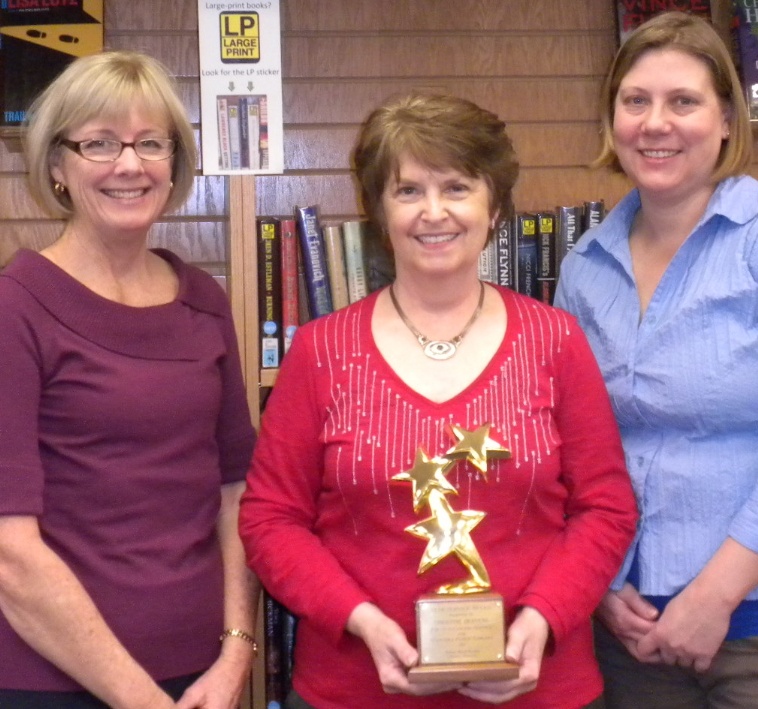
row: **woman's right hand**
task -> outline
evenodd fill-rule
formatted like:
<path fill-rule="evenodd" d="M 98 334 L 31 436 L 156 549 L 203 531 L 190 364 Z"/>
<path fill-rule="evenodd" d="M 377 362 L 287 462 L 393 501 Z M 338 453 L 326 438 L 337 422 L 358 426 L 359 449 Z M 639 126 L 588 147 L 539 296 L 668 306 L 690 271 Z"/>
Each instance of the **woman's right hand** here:
<path fill-rule="evenodd" d="M 176 705 L 137 663 L 115 637 L 84 588 L 68 566 L 43 540 L 36 517 L 0 515 L 0 611 L 17 634 L 37 652 L 102 700 L 115 709 L 173 709 Z"/>
<path fill-rule="evenodd" d="M 595 613 L 598 618 L 618 639 L 632 656 L 642 662 L 658 662 L 661 658 L 649 657 L 640 655 L 637 646 L 638 641 L 652 629 L 659 616 L 658 610 L 643 598 L 631 584 L 626 583 L 620 591 L 608 591 L 601 601 Z"/>
<path fill-rule="evenodd" d="M 398 624 L 387 616 L 374 604 L 365 602 L 358 605 L 348 618 L 347 627 L 348 631 L 362 639 L 366 645 L 372 657 L 381 683 L 386 694 L 403 693 L 419 696 L 457 690 L 463 685 L 459 683 L 432 683 L 410 684 L 406 672 L 418 662 L 418 652 L 408 641 L 404 632 Z"/>

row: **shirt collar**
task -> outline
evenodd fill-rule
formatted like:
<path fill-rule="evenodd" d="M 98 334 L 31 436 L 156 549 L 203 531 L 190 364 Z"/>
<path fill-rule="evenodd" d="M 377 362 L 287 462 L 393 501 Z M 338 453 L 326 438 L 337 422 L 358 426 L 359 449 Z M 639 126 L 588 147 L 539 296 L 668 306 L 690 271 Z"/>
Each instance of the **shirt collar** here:
<path fill-rule="evenodd" d="M 703 215 L 694 229 L 697 229 L 714 217 L 722 217 L 736 224 L 744 224 L 758 216 L 758 181 L 746 176 L 726 178 L 717 185 Z M 579 253 L 584 253 L 598 247 L 617 257 L 628 251 L 628 242 L 629 228 L 641 204 L 639 192 L 634 188 L 608 214 L 602 223 L 603 229 L 594 228 L 581 237 L 574 249 Z"/>

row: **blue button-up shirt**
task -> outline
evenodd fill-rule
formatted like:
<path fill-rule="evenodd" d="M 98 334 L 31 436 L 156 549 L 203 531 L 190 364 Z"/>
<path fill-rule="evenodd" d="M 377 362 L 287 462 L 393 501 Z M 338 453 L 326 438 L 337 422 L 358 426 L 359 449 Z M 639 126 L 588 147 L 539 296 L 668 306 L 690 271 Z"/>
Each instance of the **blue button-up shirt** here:
<path fill-rule="evenodd" d="M 750 177 L 730 178 L 718 185 L 701 220 L 675 255 L 661 279 L 642 319 L 633 273 L 628 239 L 631 223 L 641 204 L 637 190 L 627 195 L 598 227 L 585 234 L 563 263 L 555 303 L 578 317 L 601 367 L 621 431 L 629 469 L 642 514 L 637 537 L 612 588 L 621 588 L 636 555 L 639 590 L 643 595 L 672 597 L 693 579 L 728 536 L 758 553 L 758 182 Z M 757 588 L 747 598 L 758 599 Z"/>

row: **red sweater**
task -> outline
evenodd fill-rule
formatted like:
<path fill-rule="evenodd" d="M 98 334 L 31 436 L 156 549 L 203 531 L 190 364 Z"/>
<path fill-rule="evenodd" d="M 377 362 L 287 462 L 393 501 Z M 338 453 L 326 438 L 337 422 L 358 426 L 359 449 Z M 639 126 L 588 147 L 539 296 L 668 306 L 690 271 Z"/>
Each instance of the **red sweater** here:
<path fill-rule="evenodd" d="M 402 531 L 421 519 L 413 512 L 411 485 L 391 481 L 392 476 L 412 467 L 419 446 L 431 456 L 444 454 L 454 443 L 449 424 L 470 430 L 491 422 L 490 437 L 511 450 L 512 459 L 490 461 L 486 481 L 469 462 L 460 462 L 446 475 L 460 494 L 447 498 L 455 510 L 476 510 L 488 513 L 471 535 L 492 579 L 493 590 L 503 595 L 510 615 L 522 604 L 537 608 L 550 623 L 556 650 L 544 659 L 538 689 L 508 705 L 514 709 L 582 707 L 601 693 L 601 680 L 593 657 L 590 615 L 617 570 L 635 530 L 636 510 L 617 430 L 602 378 L 583 334 L 570 315 L 502 289 L 509 327 L 496 355 L 474 383 L 446 403 L 433 403 L 409 388 L 385 363 L 371 335 L 371 318 L 377 294 L 299 329 L 266 409 L 242 505 L 240 527 L 249 562 L 270 592 L 300 617 L 295 658 L 295 687 L 306 700 L 320 709 L 365 707 L 459 709 L 483 706 L 456 693 L 423 698 L 384 694 L 367 648 L 344 628 L 351 611 L 362 601 L 372 601 L 403 627 L 411 643 L 415 642 L 414 600 L 439 585 L 465 577 L 460 563 L 451 555 L 421 577 L 416 574 L 426 543 Z"/>

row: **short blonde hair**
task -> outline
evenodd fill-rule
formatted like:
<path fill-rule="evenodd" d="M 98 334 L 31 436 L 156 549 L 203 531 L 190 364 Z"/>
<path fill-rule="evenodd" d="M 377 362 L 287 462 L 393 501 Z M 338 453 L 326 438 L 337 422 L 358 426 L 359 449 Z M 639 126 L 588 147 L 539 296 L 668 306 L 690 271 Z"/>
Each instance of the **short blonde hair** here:
<path fill-rule="evenodd" d="M 178 96 L 175 81 L 160 62 L 141 53 L 130 51 L 108 51 L 75 59 L 40 95 L 29 108 L 24 137 L 24 148 L 28 171 L 28 183 L 31 194 L 43 209 L 55 218 L 70 218 L 74 213 L 68 194 L 56 195 L 50 170 L 55 151 L 61 149 L 57 141 L 69 131 L 97 117 L 116 118 L 136 104 L 166 121 L 177 146 L 172 161 L 172 190 L 166 205 L 166 212 L 175 210 L 184 203 L 192 189 L 197 156 L 193 131 L 184 107 Z"/>
<path fill-rule="evenodd" d="M 708 69 L 714 89 L 727 113 L 729 124 L 729 136 L 723 143 L 712 177 L 714 182 L 745 173 L 752 160 L 753 141 L 748 111 L 740 82 L 727 47 L 709 22 L 701 18 L 678 10 L 657 15 L 636 29 L 623 44 L 617 53 L 603 87 L 601 95 L 601 118 L 602 146 L 600 154 L 593 164 L 596 168 L 606 166 L 617 172 L 623 172 L 614 148 L 613 137 L 613 122 L 616 97 L 622 80 L 642 55 L 651 50 L 669 49 L 685 53 L 701 61 Z"/>
<path fill-rule="evenodd" d="M 513 213 L 512 191 L 520 169 L 511 141 L 505 130 L 505 123 L 494 114 L 465 99 L 453 96 L 415 92 L 391 98 L 371 113 L 363 124 L 353 151 L 353 162 L 360 187 L 363 206 L 369 218 L 382 229 L 385 223 L 380 201 L 389 178 L 398 176 L 400 157 L 407 155 L 432 168 L 452 168 L 472 177 L 483 177 L 490 190 L 490 214 L 499 213 L 500 218 L 509 217 Z M 490 230 L 489 238 L 493 238 L 494 230 Z"/>

